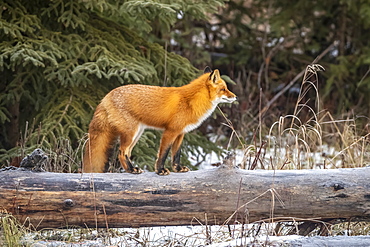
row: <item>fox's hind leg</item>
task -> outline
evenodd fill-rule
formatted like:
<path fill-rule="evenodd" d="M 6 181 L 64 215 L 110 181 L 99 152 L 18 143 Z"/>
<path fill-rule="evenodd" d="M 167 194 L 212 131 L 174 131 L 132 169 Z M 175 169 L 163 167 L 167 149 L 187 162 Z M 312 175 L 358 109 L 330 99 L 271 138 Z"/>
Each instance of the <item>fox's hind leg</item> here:
<path fill-rule="evenodd" d="M 182 133 L 176 138 L 172 146 L 172 166 L 173 172 L 187 172 L 190 170 L 189 168 L 185 166 L 181 166 L 180 162 L 181 150 L 181 145 L 184 137 L 184 133 Z"/>
<path fill-rule="evenodd" d="M 144 130 L 144 128 L 143 127 L 139 125 L 137 130 L 135 132 L 127 131 L 121 131 L 120 140 L 119 159 L 122 166 L 125 170 L 127 172 L 135 174 L 139 174 L 143 172 L 144 171 L 139 168 L 134 166 L 130 160 L 131 152 L 133 148 L 139 139 Z"/>

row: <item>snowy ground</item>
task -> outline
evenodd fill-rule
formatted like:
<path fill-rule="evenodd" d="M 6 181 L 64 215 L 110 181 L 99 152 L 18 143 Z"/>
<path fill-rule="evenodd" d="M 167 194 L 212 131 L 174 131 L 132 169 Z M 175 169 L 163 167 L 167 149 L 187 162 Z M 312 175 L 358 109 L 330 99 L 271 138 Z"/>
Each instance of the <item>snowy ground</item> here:
<path fill-rule="evenodd" d="M 290 161 L 289 165 L 285 166 L 284 169 L 298 169 L 295 167 L 288 167 L 300 163 L 302 169 L 332 169 L 341 167 L 342 160 L 338 157 L 340 153 L 333 148 L 326 145 L 322 146 L 317 148 L 316 152 L 302 152 L 297 153 L 286 148 L 269 149 L 263 148 L 257 151 L 261 152 L 258 162 L 257 169 L 261 168 L 261 162 L 265 169 L 273 169 L 271 166 L 271 160 L 274 160 L 274 163 L 283 163 L 287 160 Z M 248 163 L 252 163 L 256 155 L 255 147 L 251 147 L 244 150 L 235 150 L 235 165 L 244 165 L 248 168 Z M 205 161 L 200 164 L 199 169 L 209 169 L 213 167 L 212 164 L 220 163 L 222 159 L 212 152 L 211 154 L 207 155 Z M 190 160 L 193 166 L 199 162 L 195 157 L 190 156 Z"/>
<path fill-rule="evenodd" d="M 231 236 L 229 231 L 227 231 L 226 227 L 214 226 L 206 228 L 205 226 L 186 226 L 184 227 L 157 227 L 134 229 L 119 229 L 121 236 L 117 237 L 102 237 L 95 240 L 69 241 L 54 241 L 32 240 L 28 237 L 27 244 L 33 247 L 94 247 L 117 246 L 122 247 L 155 246 L 197 246 L 220 247 L 229 247 L 250 246 L 257 247 L 261 246 L 268 247 L 320 247 L 324 246 L 329 247 L 370 247 L 370 236 L 353 236 L 319 237 L 321 236 L 311 237 L 306 237 L 294 235 L 284 236 L 270 236 L 262 234 L 254 237 L 240 237 Z"/>
<path fill-rule="evenodd" d="M 269 246 L 273 247 L 277 246 L 292 247 L 370 247 L 370 236 L 356 236 L 350 237 L 346 236 L 326 237 L 317 236 L 313 237 L 306 237 L 294 235 L 288 236 L 265 236 L 259 237 L 257 241 L 251 238 L 233 240 L 229 242 L 207 245 L 210 247 L 223 247 L 246 246 Z"/>

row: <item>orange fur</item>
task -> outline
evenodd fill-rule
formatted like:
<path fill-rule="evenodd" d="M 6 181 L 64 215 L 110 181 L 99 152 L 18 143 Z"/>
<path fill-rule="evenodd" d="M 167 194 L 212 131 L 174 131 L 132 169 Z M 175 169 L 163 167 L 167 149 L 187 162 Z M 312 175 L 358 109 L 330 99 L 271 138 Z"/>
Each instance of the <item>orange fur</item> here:
<path fill-rule="evenodd" d="M 164 87 L 141 85 L 127 85 L 116 88 L 107 94 L 97 108 L 89 127 L 89 141 L 86 146 L 83 163 L 83 172 L 104 172 L 105 165 L 108 160 L 107 151 L 116 137 L 120 137 L 120 151 L 119 158 L 122 166 L 127 172 L 136 173 L 142 173 L 140 169 L 133 167 L 129 159 L 133 148 L 143 132 L 147 128 L 162 129 L 163 133 L 155 167 L 156 173 L 166 176 L 169 172 L 164 166 L 164 162 L 172 146 L 172 154 L 173 170 L 177 172 L 186 172 L 189 168 L 180 166 L 179 159 L 180 147 L 184 134 L 198 127 L 214 110 L 218 103 L 230 103 L 237 99 L 235 95 L 227 89 L 226 83 L 221 79 L 219 71 L 215 70 L 211 73 L 206 73 L 188 84 L 181 87 Z"/>

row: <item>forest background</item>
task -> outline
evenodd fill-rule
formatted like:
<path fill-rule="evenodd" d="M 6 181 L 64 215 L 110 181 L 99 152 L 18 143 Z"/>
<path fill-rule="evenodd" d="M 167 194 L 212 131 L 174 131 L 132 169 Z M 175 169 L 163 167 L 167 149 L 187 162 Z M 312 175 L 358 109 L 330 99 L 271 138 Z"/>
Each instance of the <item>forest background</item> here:
<path fill-rule="evenodd" d="M 238 104 L 221 107 L 233 126 L 219 124 L 226 121 L 221 114 L 215 114 L 199 129 L 187 135 L 183 146 L 186 154 L 197 156 L 200 163 L 210 151 L 221 152 L 220 147 L 233 148 L 244 143 L 261 143 L 278 117 L 294 113 L 302 79 L 302 71 L 314 61 L 319 63 L 326 69 L 313 84 L 319 93 L 319 104 L 315 92 L 307 92 L 301 100 L 306 106 L 299 117 L 304 121 L 305 112 L 312 108 L 318 109 L 322 121 L 335 119 L 353 119 L 359 136 L 368 132 L 368 119 L 370 108 L 370 45 L 370 0 L 346 1 L 279 0 L 233 1 L 209 0 L 205 1 L 187 0 L 130 1 L 86 0 L 73 1 L 65 0 L 40 1 L 2 0 L 0 6 L 0 166 L 6 166 L 38 147 L 57 159 L 50 159 L 51 167 L 61 167 L 59 171 L 77 172 L 79 168 L 89 122 L 96 106 L 106 93 L 118 86 L 132 83 L 149 84 L 163 86 L 179 86 L 187 83 L 198 76 L 206 66 L 219 69 L 227 81 L 235 81 L 228 86 L 238 97 Z M 160 133 L 155 131 L 148 131 L 143 135 L 133 153 L 134 161 L 150 170 L 155 159 Z M 338 142 L 338 136 L 327 134 L 323 125 L 323 140 L 329 143 Z M 240 139 L 234 142 L 229 142 L 236 132 Z M 185 155 L 183 162 L 189 162 Z"/>

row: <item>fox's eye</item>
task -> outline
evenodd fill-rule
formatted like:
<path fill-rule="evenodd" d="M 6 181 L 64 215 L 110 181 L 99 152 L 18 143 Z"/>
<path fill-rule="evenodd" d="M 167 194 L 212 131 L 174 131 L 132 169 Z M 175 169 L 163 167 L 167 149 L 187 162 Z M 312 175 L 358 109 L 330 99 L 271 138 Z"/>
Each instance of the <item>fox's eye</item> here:
<path fill-rule="evenodd" d="M 226 91 L 226 89 L 221 89 L 221 91 Z"/>

